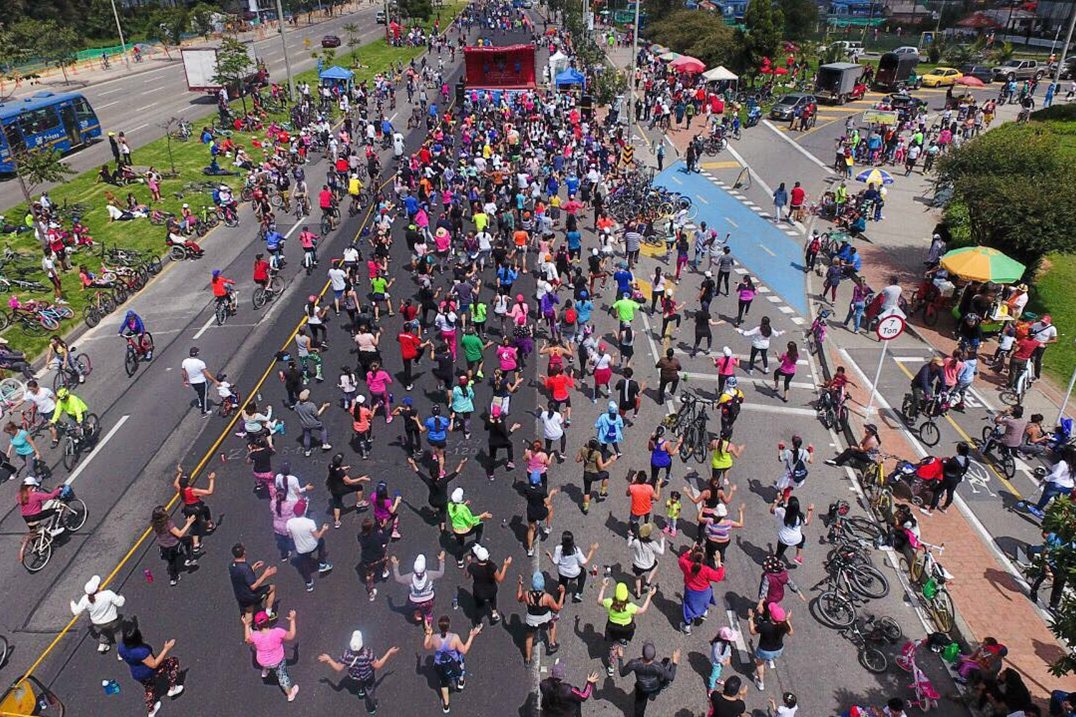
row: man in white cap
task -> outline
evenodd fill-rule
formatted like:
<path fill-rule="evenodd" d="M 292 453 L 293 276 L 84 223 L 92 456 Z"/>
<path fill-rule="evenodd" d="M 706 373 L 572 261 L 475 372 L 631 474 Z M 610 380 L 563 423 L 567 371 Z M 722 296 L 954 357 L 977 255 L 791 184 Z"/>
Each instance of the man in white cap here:
<path fill-rule="evenodd" d="M 319 654 L 318 661 L 327 664 L 336 672 L 346 671 L 347 676 L 357 684 L 359 697 L 364 699 L 367 712 L 372 715 L 376 713 L 378 703 L 375 696 L 376 682 L 376 671 L 381 669 L 390 658 L 399 651 L 399 647 L 391 646 L 381 658 L 375 659 L 373 651 L 364 644 L 362 632 L 357 630 L 352 633 L 348 649 L 344 651 L 339 661 L 335 660 L 328 654 Z"/>
<path fill-rule="evenodd" d="M 91 634 L 95 634 L 99 642 L 98 653 L 107 653 L 116 642 L 116 636 L 122 632 L 123 617 L 117 610 L 125 604 L 125 598 L 110 590 L 100 590 L 101 580 L 100 575 L 95 575 L 85 584 L 84 593 L 79 600 L 70 602 L 70 609 L 76 617 L 84 612 L 88 612 L 91 624 Z"/>

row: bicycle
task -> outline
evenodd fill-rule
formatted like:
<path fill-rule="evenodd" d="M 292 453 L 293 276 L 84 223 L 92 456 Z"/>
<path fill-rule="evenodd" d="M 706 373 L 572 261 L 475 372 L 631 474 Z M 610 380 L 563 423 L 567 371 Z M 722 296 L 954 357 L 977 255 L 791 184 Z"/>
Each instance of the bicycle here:
<path fill-rule="evenodd" d="M 909 706 L 917 706 L 925 712 L 936 706 L 940 696 L 929 680 L 918 666 L 915 659 L 915 654 L 919 647 L 929 642 L 929 636 L 919 640 L 907 642 L 902 648 L 901 654 L 893 660 L 901 669 L 912 674 L 913 682 L 910 687 L 915 691 L 916 699 L 908 702 Z"/>
<path fill-rule="evenodd" d="M 1023 401 L 1029 388 L 1034 381 L 1033 368 L 1033 362 L 1029 360 L 1025 364 L 1019 375 L 1016 377 L 1015 382 L 1009 385 L 999 393 L 999 398 L 1005 403 L 1009 405 L 1023 405 Z"/>
<path fill-rule="evenodd" d="M 105 315 L 112 313 L 118 304 L 122 304 L 126 299 L 126 293 L 120 287 L 110 291 L 98 289 L 91 295 L 89 303 L 83 308 L 82 314 L 84 323 L 90 328 L 97 326 Z"/>
<path fill-rule="evenodd" d="M 807 340 L 806 342 L 809 352 L 813 354 L 821 351 L 823 345 L 825 341 L 827 329 L 827 319 L 832 313 L 830 309 L 822 308 L 816 316 L 807 332 Z"/>
<path fill-rule="evenodd" d="M 895 644 L 902 636 L 902 629 L 892 618 L 885 616 L 879 618 L 873 615 L 868 615 L 863 617 L 857 617 L 850 626 L 839 631 L 841 635 L 852 642 L 858 649 L 858 660 L 865 669 L 876 674 L 883 674 L 888 669 L 888 658 L 876 645 Z"/>
<path fill-rule="evenodd" d="M 335 229 L 339 221 L 340 217 L 339 209 L 335 204 L 331 207 L 322 209 L 322 217 L 320 223 L 320 231 L 322 236 L 327 236 L 329 232 Z"/>
<path fill-rule="evenodd" d="M 270 267 L 268 281 L 264 287 L 257 285 L 252 294 L 252 302 L 255 310 L 261 309 L 265 304 L 274 299 L 282 293 L 284 289 L 284 281 L 278 274 L 278 270 Z"/>
<path fill-rule="evenodd" d="M 841 549 L 832 557 L 826 561 L 825 567 L 828 574 L 819 585 L 826 584 L 829 588 L 813 599 L 811 607 L 813 613 L 817 612 L 816 617 L 823 624 L 836 629 L 846 629 L 854 623 L 857 617 L 856 604 L 865 600 L 884 597 L 889 591 L 888 581 L 882 573 L 872 565 L 854 562 L 847 549 Z"/>
<path fill-rule="evenodd" d="M 63 465 L 69 472 L 74 469 L 81 457 L 83 451 L 95 441 L 100 430 L 99 419 L 96 414 L 89 413 L 84 416 L 82 423 L 71 422 L 71 424 L 57 423 L 57 428 L 62 435 L 63 449 Z"/>
<path fill-rule="evenodd" d="M 42 336 L 48 333 L 54 333 L 59 330 L 59 320 L 50 313 L 44 313 L 42 309 L 33 306 L 13 307 L 9 313 L 0 312 L 0 331 L 16 323 L 25 335 L 33 337 Z"/>
<path fill-rule="evenodd" d="M 76 386 L 92 373 L 92 363 L 88 354 L 83 352 L 72 357 L 68 363 L 58 359 L 57 371 L 53 381 L 53 390 L 57 391 L 61 388 L 70 388 Z M 71 346 L 69 352 L 74 353 L 77 347 Z"/>
<path fill-rule="evenodd" d="M 38 572 L 46 566 L 51 558 L 55 541 L 62 534 L 76 532 L 84 526 L 88 516 L 88 511 L 85 503 L 74 495 L 73 489 L 69 485 L 64 487 L 57 499 L 46 503 L 44 507 L 55 509 L 55 513 L 47 521 L 42 521 L 30 526 L 30 531 L 19 550 L 19 561 L 30 574 Z"/>
<path fill-rule="evenodd" d="M 823 522 L 828 526 L 827 542 L 832 543 L 855 541 L 862 541 L 868 543 L 873 543 L 882 535 L 882 531 L 876 523 L 867 518 L 858 516 L 849 516 L 850 506 L 846 501 L 840 500 L 830 504 Z"/>
<path fill-rule="evenodd" d="M 238 291 L 233 289 L 228 296 L 222 297 L 217 297 L 214 313 L 217 326 L 223 326 L 227 321 L 229 317 L 235 315 L 237 311 L 238 301 Z"/>
<path fill-rule="evenodd" d="M 947 397 L 942 391 L 937 395 L 927 398 L 921 406 L 912 392 L 905 394 L 901 408 L 901 413 L 905 423 L 918 433 L 920 439 L 926 446 L 934 446 L 940 441 L 940 430 L 934 418 L 945 415 L 949 408 Z M 925 417 L 924 423 L 916 429 L 915 424 L 920 416 Z"/>
<path fill-rule="evenodd" d="M 663 423 L 668 430 L 677 436 L 681 435 L 683 427 L 694 421 L 698 413 L 699 398 L 694 394 L 683 392 L 680 397 L 681 401 L 681 406 L 675 413 L 669 414 L 663 419 Z"/>
<path fill-rule="evenodd" d="M 144 358 L 152 353 L 154 347 L 152 335 L 148 330 L 144 335 L 141 341 L 136 341 L 134 334 L 127 333 L 122 337 L 126 340 L 126 344 L 124 363 L 125 370 L 129 378 L 136 373 L 138 366 Z"/>
<path fill-rule="evenodd" d="M 42 283 L 38 281 L 16 278 L 9 278 L 0 273 L 0 293 L 5 293 L 14 289 L 18 289 L 35 293 L 44 293 L 48 288 Z"/>
<path fill-rule="evenodd" d="M 849 412 L 846 403 L 846 394 L 843 388 L 835 392 L 831 390 L 823 390 L 820 394 L 816 404 L 819 420 L 825 428 L 846 428 L 848 424 Z"/>
<path fill-rule="evenodd" d="M 920 541 L 909 564 L 909 574 L 913 581 L 922 585 L 919 597 L 938 630 L 945 633 L 950 632 L 953 627 L 955 610 L 952 599 L 944 584 L 954 578 L 936 559 L 934 553 L 941 555 L 944 550 L 944 545 L 934 545 Z"/>
<path fill-rule="evenodd" d="M 698 463 L 703 463 L 706 459 L 709 446 L 708 415 L 704 405 L 696 414 L 690 422 L 684 425 L 681 436 L 683 440 L 679 453 L 681 459 L 685 464 L 693 456 Z"/>

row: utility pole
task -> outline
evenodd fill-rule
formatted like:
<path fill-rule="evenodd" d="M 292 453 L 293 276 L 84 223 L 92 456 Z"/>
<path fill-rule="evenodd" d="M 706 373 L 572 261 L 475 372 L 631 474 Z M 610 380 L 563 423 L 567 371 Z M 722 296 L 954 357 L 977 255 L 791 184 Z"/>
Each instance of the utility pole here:
<path fill-rule="evenodd" d="M 281 40 L 288 84 L 290 101 L 294 104 L 296 97 L 294 80 L 285 36 L 284 17 L 283 9 L 281 0 L 276 0 L 276 5 L 278 16 L 278 29 Z"/>
<path fill-rule="evenodd" d="M 1076 3 L 1074 3 L 1067 32 L 1065 41 L 1062 50 L 1060 60 L 1058 64 L 1054 79 L 1054 84 L 1060 86 L 1060 75 L 1065 64 L 1069 45 L 1072 39 L 1074 28 L 1076 25 Z"/>
<path fill-rule="evenodd" d="M 630 74 L 628 80 L 628 112 L 627 135 L 627 142 L 630 147 L 633 143 L 633 137 L 635 118 L 635 104 L 636 100 L 635 95 L 636 90 L 635 85 L 636 67 L 638 51 L 638 39 L 640 19 L 640 12 L 641 0 L 635 0 L 635 8 L 633 30 L 632 52 L 630 68 Z"/>
<path fill-rule="evenodd" d="M 126 51 L 126 45 L 116 5 L 115 0 L 111 0 L 111 5 L 122 48 L 122 52 L 127 70 L 130 71 L 130 61 Z"/>
<path fill-rule="evenodd" d="M 384 0 L 385 29 L 386 43 L 391 45 L 390 24 L 391 20 L 389 12 L 389 0 Z"/>

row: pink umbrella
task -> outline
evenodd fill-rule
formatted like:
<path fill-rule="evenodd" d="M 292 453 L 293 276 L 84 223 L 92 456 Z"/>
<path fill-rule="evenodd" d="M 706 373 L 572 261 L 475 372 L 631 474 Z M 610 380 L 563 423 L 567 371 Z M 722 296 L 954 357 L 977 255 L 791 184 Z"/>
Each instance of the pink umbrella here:
<path fill-rule="evenodd" d="M 774 74 L 782 75 L 786 75 L 790 72 L 785 68 L 783 67 L 779 67 L 773 70 Z"/>
<path fill-rule="evenodd" d="M 671 62 L 671 67 L 681 72 L 698 73 L 705 71 L 706 67 L 703 62 L 690 56 L 683 55 Z"/>

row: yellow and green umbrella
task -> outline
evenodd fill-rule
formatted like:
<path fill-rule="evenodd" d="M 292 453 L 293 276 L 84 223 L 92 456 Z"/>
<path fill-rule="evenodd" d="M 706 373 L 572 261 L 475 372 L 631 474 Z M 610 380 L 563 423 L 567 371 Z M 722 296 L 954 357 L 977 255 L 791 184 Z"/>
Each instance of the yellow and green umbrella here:
<path fill-rule="evenodd" d="M 862 171 L 856 176 L 857 181 L 869 184 L 874 184 L 880 188 L 883 184 L 888 185 L 894 182 L 892 175 L 885 171 L 877 168 Z"/>
<path fill-rule="evenodd" d="M 955 249 L 946 253 L 941 259 L 941 266 L 951 273 L 966 279 L 1004 284 L 1014 283 L 1022 277 L 1026 269 L 1024 265 L 993 248 L 978 246 Z"/>
<path fill-rule="evenodd" d="M 669 51 L 659 56 L 659 59 L 666 62 L 670 62 L 677 59 L 677 58 L 682 57 L 680 53 Z"/>

